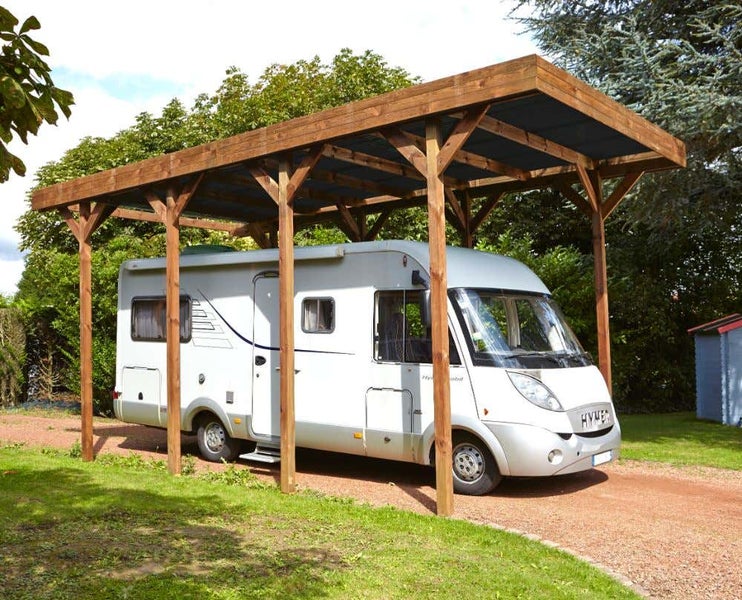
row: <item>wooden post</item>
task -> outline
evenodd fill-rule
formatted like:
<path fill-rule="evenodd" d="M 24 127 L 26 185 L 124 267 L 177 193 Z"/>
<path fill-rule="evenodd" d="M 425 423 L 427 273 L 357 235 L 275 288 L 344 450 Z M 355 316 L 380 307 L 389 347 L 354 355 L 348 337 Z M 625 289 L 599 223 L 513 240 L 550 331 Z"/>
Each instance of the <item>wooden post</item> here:
<path fill-rule="evenodd" d="M 295 367 L 294 356 L 294 252 L 293 241 L 294 235 L 293 206 L 290 200 L 289 184 L 291 175 L 289 157 L 282 157 L 279 163 L 278 200 L 279 224 L 279 272 L 280 398 L 280 449 L 281 461 L 280 480 L 281 492 L 290 493 L 295 491 L 295 431 L 294 386 Z"/>
<path fill-rule="evenodd" d="M 446 243 L 445 232 L 445 202 L 444 185 L 438 166 L 438 157 L 441 145 L 441 128 L 438 120 L 431 120 L 426 123 L 426 152 L 430 271 L 434 401 L 436 486 L 437 494 L 436 508 L 439 515 L 450 516 L 453 512 L 452 445 L 450 403 L 449 357 L 447 305 Z"/>
<path fill-rule="evenodd" d="M 596 171 L 586 169 L 579 164 L 575 165 L 580 180 L 587 195 L 587 202 L 567 186 L 562 189 L 562 193 L 591 216 L 594 265 L 594 272 L 596 307 L 596 324 L 597 328 L 599 368 L 605 380 L 608 390 L 612 393 L 609 317 L 608 300 L 607 269 L 604 221 L 608 210 L 604 202 L 601 177 Z M 611 204 L 614 209 L 620 198 L 611 200 Z"/>
<path fill-rule="evenodd" d="M 81 202 L 78 207 L 80 217 L 76 220 L 71 210 L 65 206 L 59 208 L 60 213 L 78 242 L 79 250 L 79 301 L 80 323 L 80 388 L 81 410 L 81 447 L 83 461 L 93 461 L 93 443 L 92 418 L 93 414 L 92 357 L 92 268 L 91 263 L 92 255 L 91 236 L 113 211 L 113 207 L 102 203 L 97 203 L 92 211 L 90 202 Z"/>
<path fill-rule="evenodd" d="M 81 424 L 81 437 L 82 457 L 84 461 L 93 461 L 93 442 L 92 419 L 93 415 L 92 354 L 92 249 L 89 235 L 85 235 L 85 230 L 90 214 L 90 202 L 80 204 L 80 224 L 78 237 L 79 251 L 79 299 L 80 321 L 80 362 Z"/>
<path fill-rule="evenodd" d="M 607 270 L 607 264 L 605 246 L 606 244 L 604 222 L 600 212 L 594 211 L 592 215 L 592 235 L 594 258 L 594 273 L 595 287 L 597 332 L 599 368 L 605 380 L 608 389 L 612 394 L 611 353 L 609 319 Z"/>
<path fill-rule="evenodd" d="M 168 189 L 166 199 L 166 303 L 167 325 L 166 331 L 167 373 L 167 433 L 168 469 L 171 474 L 181 474 L 181 465 L 180 362 L 180 298 L 179 275 L 179 213 L 177 209 L 174 189 Z"/>

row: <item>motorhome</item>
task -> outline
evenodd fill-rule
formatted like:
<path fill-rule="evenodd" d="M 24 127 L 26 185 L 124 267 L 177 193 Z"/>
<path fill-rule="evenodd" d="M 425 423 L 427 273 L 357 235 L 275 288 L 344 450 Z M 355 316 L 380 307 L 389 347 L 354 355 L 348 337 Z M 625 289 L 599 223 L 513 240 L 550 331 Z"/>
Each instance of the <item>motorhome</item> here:
<path fill-rule="evenodd" d="M 487 494 L 506 476 L 549 476 L 586 470 L 618 458 L 621 431 L 605 381 L 570 329 L 546 286 L 529 268 L 514 259 L 475 250 L 449 247 L 447 251 L 448 318 L 454 491 L 462 494 Z M 430 465 L 435 462 L 433 376 L 429 302 L 429 252 L 427 244 L 407 241 L 382 241 L 295 249 L 295 438 L 297 446 Z M 205 252 L 180 255 L 181 430 L 196 433 L 201 454 L 209 460 L 278 460 L 280 447 L 278 251 Z M 119 280 L 115 413 L 121 421 L 167 427 L 165 316 L 165 259 L 128 260 L 121 266 Z"/>

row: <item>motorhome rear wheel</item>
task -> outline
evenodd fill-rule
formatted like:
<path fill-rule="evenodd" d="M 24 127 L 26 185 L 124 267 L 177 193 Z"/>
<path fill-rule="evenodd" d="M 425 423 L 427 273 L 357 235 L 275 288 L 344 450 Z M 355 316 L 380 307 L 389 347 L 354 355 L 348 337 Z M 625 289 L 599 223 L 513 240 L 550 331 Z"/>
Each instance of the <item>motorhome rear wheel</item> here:
<path fill-rule="evenodd" d="M 207 414 L 199 419 L 197 431 L 198 444 L 201 455 L 207 460 L 213 462 L 230 461 L 235 460 L 240 453 L 241 449 L 241 441 L 231 437 L 219 419 L 211 414 Z"/>

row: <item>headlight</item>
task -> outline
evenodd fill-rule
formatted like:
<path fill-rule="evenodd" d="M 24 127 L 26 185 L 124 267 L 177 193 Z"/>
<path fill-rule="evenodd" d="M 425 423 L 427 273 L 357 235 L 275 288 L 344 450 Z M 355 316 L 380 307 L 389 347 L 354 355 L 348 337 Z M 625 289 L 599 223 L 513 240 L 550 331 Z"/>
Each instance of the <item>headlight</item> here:
<path fill-rule="evenodd" d="M 520 373 L 507 371 L 508 375 L 514 386 L 525 399 L 538 406 L 545 409 L 555 411 L 563 411 L 563 408 L 555 396 L 544 384 L 534 377 Z"/>

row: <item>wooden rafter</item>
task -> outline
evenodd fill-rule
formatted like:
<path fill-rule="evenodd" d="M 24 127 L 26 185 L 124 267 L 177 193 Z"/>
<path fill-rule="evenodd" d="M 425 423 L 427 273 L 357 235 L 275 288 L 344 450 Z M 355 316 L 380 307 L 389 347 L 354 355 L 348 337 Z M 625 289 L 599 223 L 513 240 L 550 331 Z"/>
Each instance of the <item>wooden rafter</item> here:
<path fill-rule="evenodd" d="M 475 216 L 472 217 L 470 227 L 473 232 L 479 229 L 479 228 L 492 211 L 504 194 L 502 192 L 490 196 L 482 205 Z"/>
<path fill-rule="evenodd" d="M 379 195 L 386 195 L 398 197 L 403 197 L 409 190 L 404 189 L 363 179 L 323 170 L 317 169 L 312 174 L 312 179 L 319 181 L 336 184 L 345 187 Z"/>
<path fill-rule="evenodd" d="M 455 154 L 455 162 L 465 164 L 476 167 L 480 169 L 506 175 L 513 180 L 524 181 L 528 180 L 531 176 L 529 172 L 517 168 L 497 160 L 459 149 Z M 447 187 L 458 187 L 462 186 L 462 182 L 448 178 L 443 178 Z M 420 136 L 416 136 L 412 134 L 408 134 L 410 138 L 416 142 L 419 147 L 424 147 L 425 140 Z"/>
<path fill-rule="evenodd" d="M 600 187 L 599 180 L 595 179 L 595 175 L 594 171 L 588 172 L 589 171 L 577 163 L 576 167 L 579 178 L 582 185 L 586 192 L 591 210 L 594 212 L 600 213 L 601 200 L 600 199 Z"/>
<path fill-rule="evenodd" d="M 437 164 L 438 174 L 443 174 L 447 168 L 461 150 L 463 146 L 471 135 L 477 128 L 491 106 L 487 104 L 468 110 L 464 115 L 462 119 L 458 122 L 440 150 Z"/>
<path fill-rule="evenodd" d="M 616 186 L 608 197 L 603 203 L 601 207 L 601 213 L 604 220 L 613 212 L 620 202 L 629 192 L 643 175 L 643 171 L 626 175 L 622 179 Z"/>
<path fill-rule="evenodd" d="M 589 218 L 591 218 L 592 212 L 591 203 L 587 200 L 577 191 L 570 185 L 563 182 L 558 182 L 554 186 L 565 198 L 571 202 Z"/>
<path fill-rule="evenodd" d="M 397 149 L 402 156 L 408 160 L 410 164 L 414 166 L 422 176 L 426 176 L 427 172 L 427 167 L 425 154 L 418 146 L 416 139 L 410 134 L 397 127 L 390 127 L 380 131 L 381 135 L 393 146 Z"/>
<path fill-rule="evenodd" d="M 272 200 L 277 204 L 278 202 L 278 184 L 261 166 L 248 166 L 248 171 L 250 172 L 254 179 Z"/>
<path fill-rule="evenodd" d="M 342 204 L 338 203 L 336 206 L 339 212 L 340 218 L 340 222 L 342 225 L 343 229 L 349 236 L 352 241 L 362 241 L 363 236 L 357 222 L 355 221 L 348 208 Z"/>
<path fill-rule="evenodd" d="M 595 163 L 590 157 L 534 133 L 529 132 L 492 117 L 484 117 L 479 125 L 482 130 L 560 159 L 566 162 L 576 164 L 588 169 L 595 169 Z"/>
<path fill-rule="evenodd" d="M 319 144 L 311 148 L 309 152 L 292 174 L 288 183 L 287 192 L 290 203 L 292 201 L 297 191 L 303 184 L 312 170 L 320 159 L 322 155 L 324 144 Z"/>
<path fill-rule="evenodd" d="M 445 197 L 452 211 L 453 216 L 455 217 L 454 222 L 457 222 L 461 231 L 466 231 L 469 220 L 469 216 L 464 211 L 460 203 L 453 190 L 446 188 L 445 191 Z"/>
<path fill-rule="evenodd" d="M 386 222 L 387 222 L 393 211 L 391 209 L 387 209 L 379 214 L 376 219 L 373 225 L 366 233 L 364 237 L 364 241 L 370 241 L 376 239 L 382 228 Z"/>
<path fill-rule="evenodd" d="M 185 217 L 181 216 L 179 220 L 180 226 L 227 232 L 232 233 L 239 225 L 238 223 L 205 219 Z M 150 222 L 161 222 L 160 218 L 157 214 L 140 210 L 131 209 L 117 208 L 112 212 L 111 216 L 130 220 L 134 220 Z"/>
<path fill-rule="evenodd" d="M 359 166 L 420 181 L 424 181 L 424 177 L 413 167 L 369 154 L 351 150 L 327 144 L 322 152 L 324 156 Z"/>

